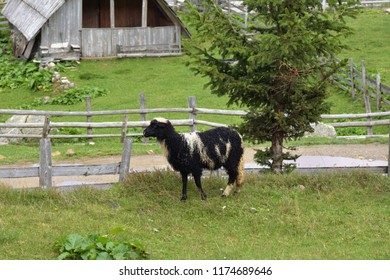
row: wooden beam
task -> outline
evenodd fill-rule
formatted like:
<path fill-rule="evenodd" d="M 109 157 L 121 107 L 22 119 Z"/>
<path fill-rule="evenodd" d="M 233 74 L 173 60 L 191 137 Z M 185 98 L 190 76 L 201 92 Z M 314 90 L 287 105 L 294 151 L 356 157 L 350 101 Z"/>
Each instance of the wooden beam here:
<path fill-rule="evenodd" d="M 115 7 L 114 0 L 110 0 L 110 24 L 111 28 L 115 28 Z"/>
<path fill-rule="evenodd" d="M 147 18 L 148 14 L 147 16 L 148 4 L 148 0 L 143 0 L 142 3 L 142 27 L 147 27 Z"/>

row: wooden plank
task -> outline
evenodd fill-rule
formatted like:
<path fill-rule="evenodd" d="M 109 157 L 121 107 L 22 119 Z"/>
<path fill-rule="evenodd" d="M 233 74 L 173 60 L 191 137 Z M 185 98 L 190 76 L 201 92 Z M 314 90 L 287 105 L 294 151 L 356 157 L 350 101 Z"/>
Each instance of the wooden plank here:
<path fill-rule="evenodd" d="M 126 138 L 124 142 L 122 153 L 122 158 L 121 163 L 119 169 L 119 182 L 124 182 L 126 178 L 128 175 L 130 167 L 130 163 L 132 144 L 132 139 L 130 138 Z"/>
<path fill-rule="evenodd" d="M 219 123 L 213 122 L 211 122 L 199 120 L 195 120 L 196 125 L 197 124 L 206 125 L 212 127 L 228 127 L 226 126 L 228 125 Z"/>
<path fill-rule="evenodd" d="M 378 111 L 382 110 L 381 109 L 381 80 L 380 73 L 377 73 L 376 76 L 376 91 L 377 99 L 376 106 Z"/>
<path fill-rule="evenodd" d="M 15 115 L 40 115 L 63 116 L 85 116 L 90 115 L 94 116 L 111 115 L 137 114 L 144 113 L 189 113 L 193 109 L 187 108 L 156 108 L 154 109 L 141 109 L 143 110 L 137 109 L 118 110 L 96 111 L 91 112 L 79 111 L 75 111 L 71 112 L 67 111 L 54 111 L 32 110 L 26 110 L 4 109 L 0 109 L 0 114 Z"/>
<path fill-rule="evenodd" d="M 144 93 L 140 93 L 140 109 L 142 110 L 146 109 L 146 98 Z M 147 114 L 145 113 L 141 113 L 140 115 L 141 121 L 147 121 Z M 150 140 L 146 137 L 143 137 L 142 140 L 143 143 L 148 143 L 149 141 Z M 147 127 L 145 126 L 141 128 L 144 129 Z"/>
<path fill-rule="evenodd" d="M 362 78 L 363 96 L 364 103 L 365 105 L 366 113 L 371 113 L 371 107 L 370 100 L 368 95 L 367 86 L 367 78 L 365 64 L 363 60 L 362 62 Z M 373 130 L 372 126 L 367 126 L 367 135 L 371 135 L 373 134 Z M 366 120 L 371 121 L 371 119 L 369 116 Z"/>
<path fill-rule="evenodd" d="M 142 0 L 142 27 L 147 27 L 148 11 L 148 0 Z"/>
<path fill-rule="evenodd" d="M 107 164 L 85 165 L 59 165 L 53 166 L 53 173 L 52 171 L 53 176 L 80 176 L 101 175 L 114 174 L 118 174 L 119 168 L 119 163 L 115 163 L 111 164 Z"/>
<path fill-rule="evenodd" d="M 48 188 L 52 187 L 52 155 L 51 157 L 52 152 L 52 148 L 50 139 L 46 138 L 42 138 L 40 141 L 40 148 L 39 169 L 39 186 L 43 188 Z"/>
<path fill-rule="evenodd" d="M 196 121 L 197 117 L 196 104 L 196 97 L 194 96 L 189 96 L 188 99 L 188 107 L 192 109 L 189 115 L 189 119 L 193 121 L 193 125 L 189 127 L 191 132 L 195 132 L 196 130 Z"/>
<path fill-rule="evenodd" d="M 124 143 L 126 136 L 127 131 L 128 115 L 125 115 L 124 118 L 122 127 L 121 138 L 121 143 Z"/>
<path fill-rule="evenodd" d="M 37 165 L 36 167 L 16 168 L 15 167 L 9 168 L 0 168 L 0 178 L 17 178 L 34 177 L 38 177 L 39 175 L 39 168 Z"/>
<path fill-rule="evenodd" d="M 46 115 L 45 118 L 43 127 L 42 132 L 42 138 L 47 138 L 48 135 L 50 131 L 50 116 Z"/>
<path fill-rule="evenodd" d="M 351 122 L 333 123 L 328 124 L 332 126 L 335 127 L 370 127 L 384 125 L 388 125 L 390 121 L 390 120 L 376 120 L 374 121 L 367 121 Z"/>
<path fill-rule="evenodd" d="M 92 111 L 91 96 L 87 96 L 86 99 L 86 109 L 89 114 Z M 92 136 L 93 132 L 93 129 L 91 128 L 87 128 L 87 134 L 91 137 L 88 137 L 88 141 L 90 144 L 93 140 Z M 87 121 L 88 123 L 92 123 L 92 115 L 88 114 L 90 115 L 87 115 Z"/>

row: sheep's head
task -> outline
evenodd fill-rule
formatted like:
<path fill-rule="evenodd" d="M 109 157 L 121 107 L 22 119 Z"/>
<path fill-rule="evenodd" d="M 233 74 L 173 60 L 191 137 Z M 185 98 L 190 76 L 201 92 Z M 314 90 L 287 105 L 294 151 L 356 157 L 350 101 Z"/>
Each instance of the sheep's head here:
<path fill-rule="evenodd" d="M 144 129 L 143 134 L 146 137 L 155 137 L 158 139 L 165 139 L 174 129 L 170 121 L 164 118 L 154 118 L 150 123 L 150 125 Z"/>

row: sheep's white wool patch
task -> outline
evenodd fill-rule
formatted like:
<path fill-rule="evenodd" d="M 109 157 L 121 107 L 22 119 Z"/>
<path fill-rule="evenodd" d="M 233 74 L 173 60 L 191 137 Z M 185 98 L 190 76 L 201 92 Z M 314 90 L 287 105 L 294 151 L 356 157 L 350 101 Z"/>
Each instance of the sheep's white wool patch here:
<path fill-rule="evenodd" d="M 226 147 L 226 153 L 224 154 L 222 154 L 220 150 L 218 145 L 215 145 L 215 150 L 220 159 L 222 163 L 225 163 L 229 156 L 232 146 L 230 142 L 231 141 L 229 141 L 225 143 Z M 222 140 L 221 138 L 221 142 L 223 142 Z"/>
<path fill-rule="evenodd" d="M 196 148 L 199 153 L 201 159 L 209 168 L 210 169 L 214 169 L 215 165 L 214 161 L 207 155 L 207 150 L 204 145 L 199 136 L 197 133 L 184 133 L 183 136 L 189 147 L 190 155 L 192 156 Z"/>
<path fill-rule="evenodd" d="M 160 143 L 159 141 L 161 149 L 163 154 L 167 159 L 169 154 L 167 146 L 165 142 L 165 140 L 162 140 Z"/>
<path fill-rule="evenodd" d="M 152 120 L 155 120 L 158 122 L 163 123 L 168 123 L 168 119 L 166 119 L 161 117 L 157 117 Z"/>

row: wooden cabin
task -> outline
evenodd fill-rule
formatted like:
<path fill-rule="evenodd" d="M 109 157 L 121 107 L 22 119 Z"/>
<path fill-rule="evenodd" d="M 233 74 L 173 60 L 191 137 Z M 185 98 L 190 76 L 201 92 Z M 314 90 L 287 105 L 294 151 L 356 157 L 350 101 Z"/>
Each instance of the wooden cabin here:
<path fill-rule="evenodd" d="M 12 26 L 14 33 L 14 50 L 17 57 L 29 58 L 36 55 L 43 57 L 52 57 L 56 59 L 71 60 L 82 58 L 149 56 L 167 56 L 181 54 L 181 36 L 190 37 L 190 34 L 176 14 L 164 0 L 29 0 L 9 0 L 2 12 Z"/>

